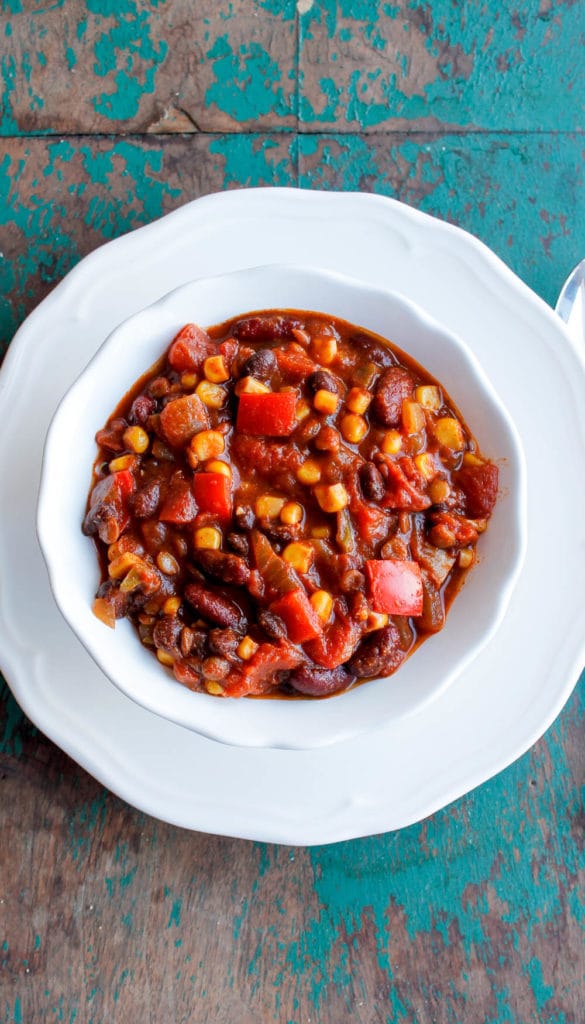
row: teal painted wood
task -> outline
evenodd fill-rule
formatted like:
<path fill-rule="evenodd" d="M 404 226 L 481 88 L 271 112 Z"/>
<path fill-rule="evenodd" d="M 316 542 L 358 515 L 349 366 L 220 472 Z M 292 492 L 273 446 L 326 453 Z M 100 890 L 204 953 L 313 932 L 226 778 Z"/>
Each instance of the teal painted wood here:
<path fill-rule="evenodd" d="M 0 108 L 0 130 L 9 135 L 32 132 L 149 130 L 216 131 L 266 128 L 349 131 L 390 129 L 573 130 L 585 127 L 578 49 L 585 33 L 585 7 L 574 0 L 519 0 L 514 4 L 490 4 L 477 0 L 461 5 L 445 0 L 402 0 L 393 4 L 382 0 L 224 0 L 212 5 L 182 0 L 122 0 L 72 0 L 32 6 L 18 0 L 4 0 L 0 68 L 4 88 Z"/>
<path fill-rule="evenodd" d="M 582 255 L 585 219 L 584 144 L 581 135 L 489 134 L 402 135 L 215 135 L 117 140 L 99 138 L 14 140 L 0 162 L 0 347 L 5 347 L 26 313 L 85 253 L 117 235 L 142 225 L 202 193 L 240 186 L 277 185 L 374 191 L 395 197 L 466 228 L 493 248 L 533 288 L 553 305 L 565 276 Z"/>

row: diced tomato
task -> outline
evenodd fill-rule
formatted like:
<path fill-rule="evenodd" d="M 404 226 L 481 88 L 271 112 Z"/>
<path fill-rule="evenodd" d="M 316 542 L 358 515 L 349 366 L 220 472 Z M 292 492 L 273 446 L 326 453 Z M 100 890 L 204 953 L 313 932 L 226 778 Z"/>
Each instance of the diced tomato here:
<path fill-rule="evenodd" d="M 293 383 L 299 383 L 307 379 L 317 368 L 315 362 L 309 358 L 304 350 L 297 344 L 293 344 L 281 349 L 275 349 L 274 351 L 279 369 L 284 376 Z"/>
<path fill-rule="evenodd" d="M 177 372 L 194 371 L 200 370 L 204 359 L 216 351 L 216 347 L 205 331 L 194 324 L 187 324 L 179 332 L 171 344 L 168 354 L 169 363 Z"/>
<path fill-rule="evenodd" d="M 420 489 L 418 475 L 414 478 L 414 474 L 410 473 L 410 479 L 407 471 L 410 471 L 411 460 L 403 459 L 400 464 L 388 457 L 385 461 L 388 477 L 386 494 L 381 503 L 382 507 L 415 511 L 422 511 L 430 507 L 431 499 Z"/>
<path fill-rule="evenodd" d="M 171 488 L 164 501 L 159 516 L 160 521 L 178 524 L 191 523 L 197 514 L 197 504 L 187 480 L 183 479 L 172 484 Z"/>
<path fill-rule="evenodd" d="M 303 660 L 303 653 L 284 640 L 279 640 L 276 644 L 268 643 L 260 644 L 254 655 L 244 666 L 233 671 L 221 682 L 227 696 L 237 697 L 247 695 L 259 695 L 275 688 L 279 681 L 279 673 L 287 672 L 301 664 Z"/>
<path fill-rule="evenodd" d="M 180 446 L 186 443 L 199 431 L 205 429 L 209 426 L 209 418 L 207 409 L 197 394 L 186 394 L 169 402 L 163 409 L 160 415 L 160 422 L 162 430 L 166 439 L 171 445 Z"/>
<path fill-rule="evenodd" d="M 223 474 L 211 472 L 198 472 L 193 476 L 192 488 L 195 499 L 200 512 L 209 513 L 223 522 L 229 521 L 232 514 L 232 500 L 230 480 Z"/>
<path fill-rule="evenodd" d="M 323 627 L 322 623 L 310 602 L 305 591 L 299 588 L 286 594 L 270 605 L 270 610 L 282 618 L 286 626 L 289 639 L 294 643 L 301 643 L 313 639 L 321 634 Z"/>
<path fill-rule="evenodd" d="M 362 632 L 361 628 L 357 622 L 349 617 L 339 615 L 320 637 L 312 640 L 305 645 L 305 651 L 314 662 L 324 668 L 334 669 L 348 661 L 356 649 L 361 638 Z"/>
<path fill-rule="evenodd" d="M 287 392 L 272 392 L 261 394 L 245 393 L 240 396 L 238 409 L 236 429 L 241 432 L 254 435 L 275 436 L 289 436 L 296 426 L 296 394 L 292 391 Z"/>
<path fill-rule="evenodd" d="M 134 476 L 130 470 L 122 470 L 112 475 L 115 479 L 115 485 L 118 489 L 122 500 L 127 498 L 136 490 L 136 484 Z"/>
<path fill-rule="evenodd" d="M 369 597 L 375 611 L 384 613 L 409 616 L 417 616 L 422 614 L 423 604 L 423 587 L 420 567 L 416 562 L 397 559 L 383 559 L 381 560 L 369 560 L 365 563 L 368 582 Z"/>

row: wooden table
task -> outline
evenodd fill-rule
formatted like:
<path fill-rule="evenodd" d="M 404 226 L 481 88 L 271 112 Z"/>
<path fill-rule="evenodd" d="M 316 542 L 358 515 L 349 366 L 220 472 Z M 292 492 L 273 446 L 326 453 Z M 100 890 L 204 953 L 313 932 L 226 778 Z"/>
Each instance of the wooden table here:
<path fill-rule="evenodd" d="M 205 193 L 240 186 L 276 184 L 373 191 L 391 195 L 474 231 L 550 303 L 585 245 L 583 66 L 584 6 L 571 0 L 518 0 L 517 4 L 360 0 L 218 0 L 214 5 L 188 0 L 55 0 L 3 0 L 0 21 L 0 334 L 4 348 L 25 316 L 82 256 L 100 244 Z M 0 725 L 0 1019 L 5 1024 L 179 1022 L 365 1022 L 420 1024 L 577 1024 L 584 1021 L 584 695 L 583 680 L 556 723 L 534 748 L 500 776 L 419 825 L 396 833 L 320 848 L 292 849 L 188 833 L 147 818 L 106 791 L 33 728 L 4 687 Z"/>

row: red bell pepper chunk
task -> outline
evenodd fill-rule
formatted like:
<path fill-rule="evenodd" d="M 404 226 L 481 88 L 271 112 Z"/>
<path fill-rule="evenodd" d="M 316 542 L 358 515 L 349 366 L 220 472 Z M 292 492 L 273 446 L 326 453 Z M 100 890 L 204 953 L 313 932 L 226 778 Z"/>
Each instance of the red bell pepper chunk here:
<path fill-rule="evenodd" d="M 376 612 L 408 616 L 418 616 L 422 614 L 423 606 L 423 590 L 421 572 L 418 562 L 396 559 L 366 560 L 366 570 L 368 581 L 369 597 Z"/>
<path fill-rule="evenodd" d="M 199 472 L 194 475 L 192 486 L 194 496 L 200 512 L 209 513 L 225 523 L 230 520 L 232 513 L 232 498 L 229 478 L 222 474 L 211 472 Z"/>
<path fill-rule="evenodd" d="M 296 405 L 297 395 L 292 391 L 286 392 L 269 392 L 262 394 L 245 393 L 240 396 L 237 418 L 236 429 L 240 432 L 254 435 L 273 436 L 289 436 L 296 426 Z"/>
<path fill-rule="evenodd" d="M 289 640 L 295 643 L 302 643 L 316 638 L 322 633 L 323 625 L 310 602 L 305 591 L 299 588 L 284 595 L 270 605 L 270 610 L 282 618 L 286 626 Z"/>

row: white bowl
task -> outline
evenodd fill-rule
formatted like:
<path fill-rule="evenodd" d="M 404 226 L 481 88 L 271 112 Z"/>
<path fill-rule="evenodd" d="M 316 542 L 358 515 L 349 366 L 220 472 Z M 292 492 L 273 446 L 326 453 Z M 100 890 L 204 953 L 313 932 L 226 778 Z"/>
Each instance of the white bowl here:
<path fill-rule="evenodd" d="M 402 296 L 317 268 L 273 264 L 199 280 L 179 288 L 124 322 L 111 334 L 60 403 L 46 437 L 36 524 L 55 599 L 67 622 L 106 675 L 129 697 L 154 713 L 220 742 L 243 746 L 307 749 L 341 741 L 411 713 L 438 696 L 491 639 L 504 615 L 523 560 L 525 545 L 526 484 L 523 451 L 514 425 L 478 363 L 462 341 Z M 443 384 L 478 439 L 482 451 L 500 466 L 500 496 L 486 534 L 479 539 L 479 564 L 470 572 L 463 591 L 452 605 L 444 630 L 428 639 L 391 678 L 372 681 L 326 700 L 222 699 L 188 691 L 140 643 L 129 620 L 120 620 L 112 632 L 92 614 L 93 599 L 100 579 L 94 542 L 81 534 L 93 461 L 96 455 L 95 436 L 127 390 L 158 359 L 182 325 L 192 320 L 206 327 L 253 310 L 284 308 L 325 312 L 386 337 L 408 353 Z"/>

